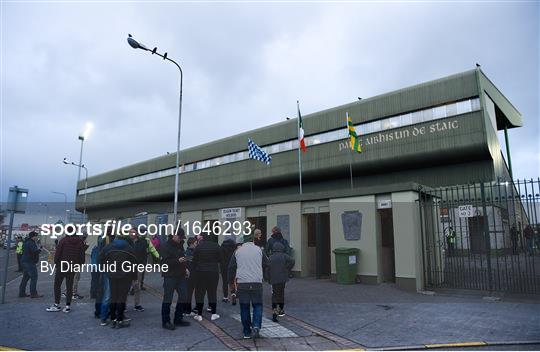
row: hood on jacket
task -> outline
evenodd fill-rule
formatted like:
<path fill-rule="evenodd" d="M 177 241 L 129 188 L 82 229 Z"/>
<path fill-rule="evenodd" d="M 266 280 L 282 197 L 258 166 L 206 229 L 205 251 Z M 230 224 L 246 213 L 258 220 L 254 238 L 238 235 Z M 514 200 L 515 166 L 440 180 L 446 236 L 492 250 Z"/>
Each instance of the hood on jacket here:
<path fill-rule="evenodd" d="M 236 244 L 235 242 L 232 238 L 228 238 L 224 240 L 221 245 L 223 247 L 229 247 L 234 246 L 235 248 Z"/>
<path fill-rule="evenodd" d="M 279 242 L 278 242 L 273 245 L 272 250 L 274 252 L 284 252 L 285 250 L 285 248 L 283 244 Z"/>
<path fill-rule="evenodd" d="M 283 237 L 282 233 L 280 232 L 276 232 L 272 234 L 271 237 L 277 239 L 282 239 Z"/>

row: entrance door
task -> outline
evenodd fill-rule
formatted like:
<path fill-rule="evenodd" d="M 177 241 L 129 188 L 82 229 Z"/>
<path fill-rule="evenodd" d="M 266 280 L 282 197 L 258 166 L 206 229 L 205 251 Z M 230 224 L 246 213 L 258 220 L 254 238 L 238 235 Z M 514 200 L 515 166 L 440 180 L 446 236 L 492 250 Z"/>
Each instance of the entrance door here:
<path fill-rule="evenodd" d="M 485 252 L 486 246 L 484 235 L 484 216 L 476 216 L 468 218 L 468 226 L 469 230 L 470 246 L 472 254 L 480 254 Z"/>
<path fill-rule="evenodd" d="M 330 237 L 330 224 L 329 213 L 306 214 L 307 220 L 308 244 L 308 274 L 315 274 L 316 278 L 325 278 L 330 276 L 331 272 L 331 260 Z"/>
<path fill-rule="evenodd" d="M 262 233 L 262 237 L 261 238 L 263 246 L 264 247 L 266 246 L 267 238 L 267 220 L 266 216 L 261 216 L 259 217 L 248 217 L 247 220 L 251 223 L 253 227 L 253 231 L 256 229 L 260 229 Z"/>
<path fill-rule="evenodd" d="M 379 212 L 381 229 L 382 269 L 382 282 L 395 282 L 395 267 L 394 244 L 393 222 L 392 209 L 379 209 L 378 212 Z"/>

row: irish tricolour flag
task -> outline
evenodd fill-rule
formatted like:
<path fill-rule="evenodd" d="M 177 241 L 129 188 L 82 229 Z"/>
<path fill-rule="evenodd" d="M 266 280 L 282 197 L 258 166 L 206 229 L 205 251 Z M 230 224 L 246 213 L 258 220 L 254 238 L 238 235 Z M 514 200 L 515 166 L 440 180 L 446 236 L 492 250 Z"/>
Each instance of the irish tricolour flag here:
<path fill-rule="evenodd" d="M 299 103 L 297 100 L 298 114 L 298 138 L 300 149 L 304 152 L 308 151 L 307 150 L 305 142 L 304 135 L 303 123 L 299 107 Z"/>

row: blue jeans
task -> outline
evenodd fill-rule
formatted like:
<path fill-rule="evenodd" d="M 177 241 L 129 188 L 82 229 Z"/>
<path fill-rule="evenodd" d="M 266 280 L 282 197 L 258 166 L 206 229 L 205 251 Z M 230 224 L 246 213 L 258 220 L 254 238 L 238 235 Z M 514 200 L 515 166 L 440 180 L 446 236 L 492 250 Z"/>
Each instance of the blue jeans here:
<path fill-rule="evenodd" d="M 262 284 L 258 283 L 249 284 L 245 283 L 239 283 L 237 294 L 240 305 L 240 312 L 244 336 L 249 336 L 251 332 L 251 327 L 261 329 L 262 321 L 262 313 L 263 309 L 262 298 Z M 252 318 L 250 310 L 251 306 L 253 307 L 253 313 Z"/>
<path fill-rule="evenodd" d="M 100 318 L 103 320 L 108 318 L 109 314 L 110 289 L 109 280 L 108 276 L 105 272 L 103 275 L 103 292 L 101 304 Z"/>
<path fill-rule="evenodd" d="M 161 314 L 162 312 L 162 324 L 170 322 L 170 308 L 172 304 L 174 293 L 176 291 L 178 296 L 178 300 L 176 306 L 174 316 L 174 323 L 178 323 L 182 321 L 183 317 L 183 313 L 185 306 L 187 298 L 187 281 L 185 278 L 177 277 L 164 277 L 164 284 L 163 282 L 164 291 Z"/>
<path fill-rule="evenodd" d="M 30 280 L 30 294 L 37 294 L 37 281 L 38 275 L 37 268 L 37 264 L 33 263 L 26 262 L 22 262 L 23 275 L 21 283 L 19 289 L 19 295 L 22 296 L 26 294 L 26 287 L 29 280 Z"/>

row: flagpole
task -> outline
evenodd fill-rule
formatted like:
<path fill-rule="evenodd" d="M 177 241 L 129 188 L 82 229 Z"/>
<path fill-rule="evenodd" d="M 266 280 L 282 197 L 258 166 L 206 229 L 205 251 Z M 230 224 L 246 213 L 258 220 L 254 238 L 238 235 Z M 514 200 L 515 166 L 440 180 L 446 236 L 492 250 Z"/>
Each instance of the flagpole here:
<path fill-rule="evenodd" d="M 347 142 L 349 146 L 349 152 L 350 156 L 349 161 L 350 184 L 350 188 L 353 189 L 353 176 L 352 165 L 353 153 L 352 149 L 353 147 L 351 143 L 349 128 L 349 119 L 348 112 L 346 112 L 346 123 L 348 136 L 348 140 Z"/>
<path fill-rule="evenodd" d="M 300 140 L 298 140 L 298 153 L 299 173 L 299 192 L 301 196 L 303 194 L 302 183 L 302 164 Z M 298 117 L 297 118 L 297 135 L 300 131 L 300 118 L 299 101 L 297 100 Z"/>

